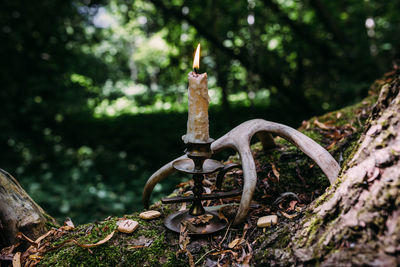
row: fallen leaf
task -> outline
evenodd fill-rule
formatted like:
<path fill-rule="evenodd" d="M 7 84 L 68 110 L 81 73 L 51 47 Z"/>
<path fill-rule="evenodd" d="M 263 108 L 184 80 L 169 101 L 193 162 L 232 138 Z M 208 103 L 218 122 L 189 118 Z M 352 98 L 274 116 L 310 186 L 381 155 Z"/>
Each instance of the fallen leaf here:
<path fill-rule="evenodd" d="M 181 223 L 188 223 L 194 225 L 207 224 L 213 217 L 213 215 L 209 214 L 203 214 L 205 215 L 200 215 L 190 219 L 184 221 Z"/>
<path fill-rule="evenodd" d="M 186 192 L 182 195 L 186 197 L 189 196 L 193 195 L 193 192 L 190 190 Z"/>
<path fill-rule="evenodd" d="M 190 181 L 186 181 L 188 182 L 183 182 L 177 185 L 176 187 L 181 188 L 181 187 L 185 187 L 190 185 Z"/>
<path fill-rule="evenodd" d="M 228 224 L 229 222 L 228 220 L 223 213 L 223 210 L 221 209 L 219 209 L 218 214 L 218 216 L 220 220 L 225 220 Z"/>
<path fill-rule="evenodd" d="M 228 244 L 228 246 L 231 250 L 232 249 L 237 245 L 239 244 L 242 239 L 241 238 L 237 238 L 235 239 L 231 242 Z"/>
<path fill-rule="evenodd" d="M 38 244 L 45 238 L 50 235 L 54 233 L 55 230 L 53 229 L 49 231 L 41 236 L 35 240 L 35 243 Z"/>
<path fill-rule="evenodd" d="M 335 146 L 337 142 L 335 141 L 334 141 L 327 147 L 325 148 L 328 150 L 329 150 Z"/>
<path fill-rule="evenodd" d="M 302 127 L 306 129 L 306 130 L 309 129 L 310 125 L 310 122 L 309 121 L 305 121 L 305 119 L 302 123 Z"/>
<path fill-rule="evenodd" d="M 74 224 L 70 218 L 67 218 L 64 223 L 65 226 L 72 226 L 70 227 L 75 228 Z"/>
<path fill-rule="evenodd" d="M 285 217 L 289 219 L 292 219 L 298 216 L 298 214 L 296 213 L 292 214 L 288 214 L 282 211 L 281 214 Z"/>
<path fill-rule="evenodd" d="M 33 246 L 37 247 L 38 246 L 37 243 L 36 243 L 31 239 L 25 235 L 21 232 L 20 232 L 18 233 L 17 233 L 16 237 L 19 239 L 25 240 Z"/>
<path fill-rule="evenodd" d="M 313 123 L 318 127 L 324 130 L 328 130 L 331 128 L 329 127 L 325 124 L 318 121 L 319 120 L 314 120 L 314 121 Z"/>
<path fill-rule="evenodd" d="M 180 209 L 178 210 L 181 211 L 186 210 L 186 205 L 187 207 L 186 202 L 183 202 Z"/>
<path fill-rule="evenodd" d="M 234 256 L 235 259 L 237 259 L 238 253 L 235 252 L 231 250 L 220 250 L 222 251 L 218 251 L 211 254 L 212 255 L 219 255 L 223 254 L 230 253 Z"/>
<path fill-rule="evenodd" d="M 44 256 L 36 255 L 31 255 L 27 258 L 30 260 L 36 261 L 40 261 L 43 257 Z"/>
<path fill-rule="evenodd" d="M 288 210 L 294 210 L 296 205 L 298 202 L 297 200 L 293 200 L 291 201 L 290 201 Z"/>
<path fill-rule="evenodd" d="M 186 250 L 187 245 L 190 243 L 190 238 L 188 234 L 187 227 L 188 226 L 183 223 L 181 223 L 180 228 L 179 243 L 179 247 L 180 245 L 181 250 Z"/>
<path fill-rule="evenodd" d="M 103 244 L 110 240 L 113 236 L 115 232 L 116 231 L 113 231 L 103 239 L 93 244 L 80 244 L 75 241 L 75 243 L 81 247 L 85 248 L 89 248 L 98 246 Z"/>
<path fill-rule="evenodd" d="M 280 174 L 276 167 L 274 163 L 272 163 L 271 162 L 272 170 L 274 174 L 277 178 L 277 179 L 279 182 Z"/>

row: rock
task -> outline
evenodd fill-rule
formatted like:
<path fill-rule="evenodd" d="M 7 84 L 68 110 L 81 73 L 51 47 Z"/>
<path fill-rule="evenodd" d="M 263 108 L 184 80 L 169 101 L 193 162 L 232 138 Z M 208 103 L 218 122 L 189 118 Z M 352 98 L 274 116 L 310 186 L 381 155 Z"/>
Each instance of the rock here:
<path fill-rule="evenodd" d="M 119 231 L 123 233 L 131 233 L 137 229 L 139 225 L 140 224 L 136 221 L 130 220 L 131 219 L 127 219 L 125 220 L 121 220 L 117 222 L 118 230 Z"/>
<path fill-rule="evenodd" d="M 161 213 L 158 211 L 150 210 L 148 211 L 147 211 L 140 213 L 139 217 L 142 219 L 147 220 L 149 220 L 157 218 L 161 216 Z"/>
<path fill-rule="evenodd" d="M 277 224 L 278 219 L 277 215 L 267 215 L 269 216 L 264 216 L 258 219 L 257 224 L 258 227 L 262 228 Z"/>

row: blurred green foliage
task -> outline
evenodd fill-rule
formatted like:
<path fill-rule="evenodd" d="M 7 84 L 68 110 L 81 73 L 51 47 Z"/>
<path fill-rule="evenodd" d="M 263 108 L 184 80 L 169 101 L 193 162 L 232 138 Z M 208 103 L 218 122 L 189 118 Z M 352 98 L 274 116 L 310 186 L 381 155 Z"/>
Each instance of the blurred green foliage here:
<path fill-rule="evenodd" d="M 297 126 L 301 120 L 357 101 L 364 96 L 371 81 L 390 69 L 393 62 L 398 66 L 399 51 L 400 1 L 255 0 L 241 1 L 158 0 L 66 1 L 21 1 L 0 2 L 0 99 L 1 103 L 0 136 L 0 167 L 15 175 L 32 197 L 51 214 L 61 219 L 69 215 L 75 222 L 85 222 L 111 215 L 121 215 L 141 208 L 141 191 L 145 181 L 158 167 L 181 154 L 184 148 L 180 138 L 186 130 L 186 101 L 187 74 L 190 70 L 194 51 L 199 41 L 202 45 L 201 72 L 208 72 L 211 100 L 210 118 L 211 136 L 217 138 L 240 122 L 257 117 Z M 178 176 L 156 188 L 155 197 L 169 192 L 182 177 Z"/>

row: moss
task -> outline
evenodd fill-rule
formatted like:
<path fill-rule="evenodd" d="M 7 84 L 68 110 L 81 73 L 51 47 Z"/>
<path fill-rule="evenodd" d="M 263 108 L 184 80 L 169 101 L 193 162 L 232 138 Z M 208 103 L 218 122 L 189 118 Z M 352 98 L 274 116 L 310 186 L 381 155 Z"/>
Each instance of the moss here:
<path fill-rule="evenodd" d="M 50 230 L 53 227 L 58 228 L 59 226 L 54 218 L 47 214 L 48 213 L 43 213 L 44 218 L 45 216 L 46 221 L 46 225 Z"/>
<path fill-rule="evenodd" d="M 131 266 L 187 266 L 187 261 L 181 259 L 177 259 L 175 255 L 175 250 L 173 251 L 168 249 L 169 244 L 165 241 L 164 234 L 159 235 L 159 234 L 152 237 L 156 237 L 151 246 L 144 248 L 140 248 L 133 251 L 125 250 L 124 256 L 126 259 L 125 263 Z M 176 250 L 179 248 L 175 248 Z"/>
<path fill-rule="evenodd" d="M 175 253 L 178 248 L 177 246 L 172 246 L 165 238 L 165 230 L 161 219 L 148 221 L 141 220 L 136 212 L 134 215 L 126 215 L 125 218 L 132 219 L 138 221 L 140 226 L 133 234 L 127 234 L 116 232 L 111 240 L 99 246 L 90 248 L 82 248 L 71 242 L 58 248 L 65 240 L 74 240 L 81 244 L 93 244 L 103 239 L 109 234 L 116 229 L 117 217 L 111 218 L 102 222 L 82 225 L 77 227 L 72 231 L 57 240 L 49 240 L 52 244 L 53 250 L 45 254 L 44 258 L 40 262 L 40 266 L 146 266 L 183 266 L 187 262 L 183 259 L 176 259 Z M 143 237 L 149 239 L 151 244 L 147 247 L 138 247 L 132 246 L 138 239 Z"/>
<path fill-rule="evenodd" d="M 67 246 L 62 249 L 47 253 L 46 255 L 39 264 L 41 266 L 113 266 L 117 265 L 120 261 L 122 255 L 119 247 L 111 245 L 104 245 L 89 249 L 76 246 Z"/>

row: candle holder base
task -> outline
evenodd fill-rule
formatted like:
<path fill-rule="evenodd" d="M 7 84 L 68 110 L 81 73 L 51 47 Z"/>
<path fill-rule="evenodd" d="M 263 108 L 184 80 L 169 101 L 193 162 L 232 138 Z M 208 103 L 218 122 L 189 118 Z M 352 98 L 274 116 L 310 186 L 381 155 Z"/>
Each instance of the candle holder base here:
<path fill-rule="evenodd" d="M 161 199 L 163 204 L 187 202 L 193 202 L 189 210 L 175 212 L 166 218 L 164 222 L 165 226 L 172 231 L 180 233 L 181 229 L 181 225 L 185 224 L 189 235 L 198 235 L 211 234 L 219 231 L 223 229 L 228 225 L 227 221 L 220 219 L 217 213 L 205 210 L 202 204 L 202 200 L 206 200 L 217 199 L 236 196 L 241 194 L 242 190 L 236 190 L 228 192 L 219 192 L 211 194 L 204 194 L 204 189 L 202 184 L 205 174 L 210 174 L 218 172 L 216 183 L 217 188 L 220 189 L 226 172 L 234 168 L 240 168 L 242 165 L 234 164 L 224 165 L 218 161 L 210 159 L 212 155 L 211 145 L 214 140 L 210 138 L 207 142 L 190 142 L 186 143 L 187 148 L 186 153 L 189 159 L 182 159 L 174 161 L 172 165 L 174 169 L 182 173 L 193 175 L 194 185 L 192 189 L 194 195 L 190 196 L 181 196 Z"/>
<path fill-rule="evenodd" d="M 221 220 L 216 212 L 205 211 L 204 215 L 209 215 L 213 216 L 207 223 L 196 225 L 193 227 L 188 227 L 187 230 L 189 235 L 199 235 L 210 234 L 215 233 L 225 228 L 228 224 L 225 220 Z M 168 229 L 174 232 L 179 233 L 181 228 L 181 224 L 186 221 L 190 222 L 190 221 L 199 217 L 190 214 L 189 210 L 184 210 L 186 211 L 181 211 L 174 213 L 170 215 L 165 219 L 164 224 Z"/>

